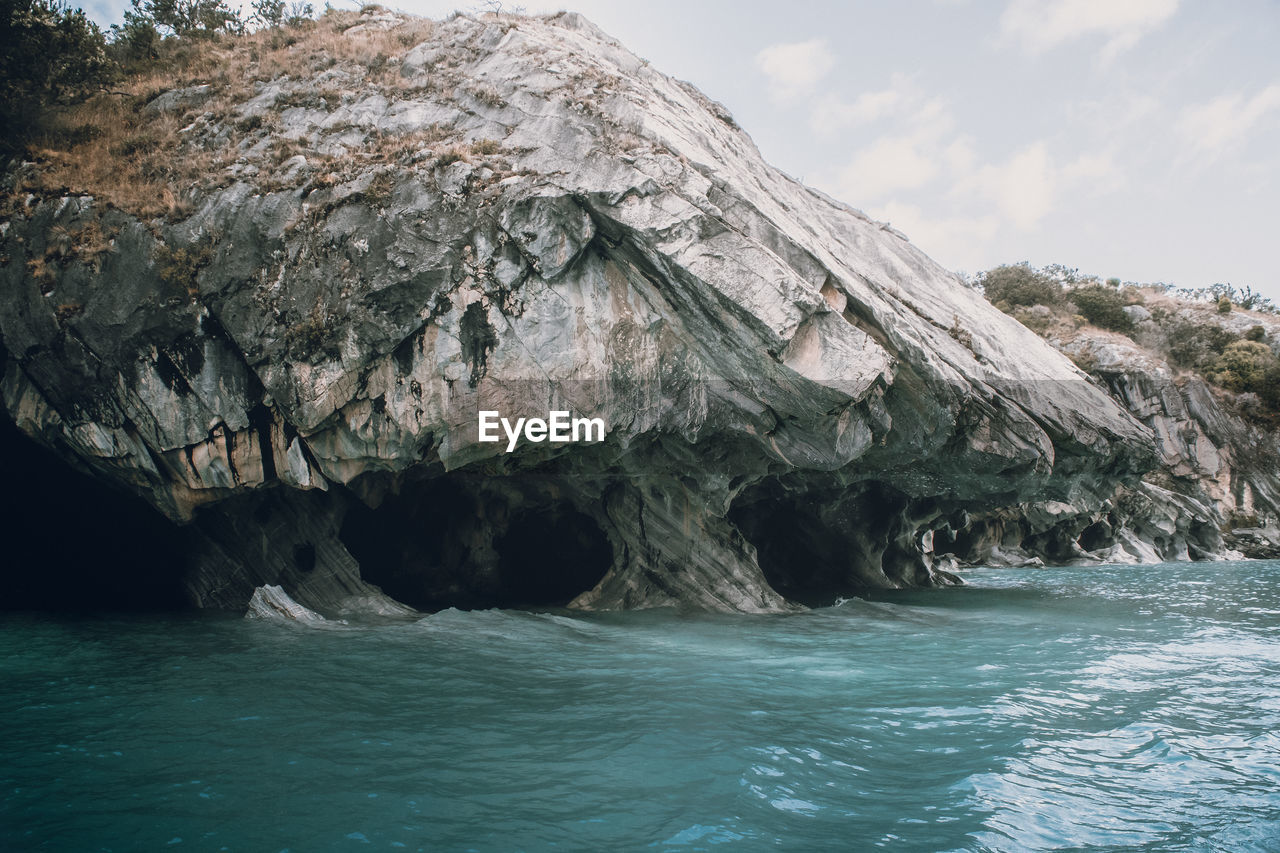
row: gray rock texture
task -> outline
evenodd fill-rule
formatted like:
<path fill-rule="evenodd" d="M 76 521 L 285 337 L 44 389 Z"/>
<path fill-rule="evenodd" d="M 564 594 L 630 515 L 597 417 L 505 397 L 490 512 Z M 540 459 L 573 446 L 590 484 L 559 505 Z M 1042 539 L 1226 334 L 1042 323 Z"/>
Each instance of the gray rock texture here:
<path fill-rule="evenodd" d="M 256 589 L 250 599 L 246 613 L 246 618 L 307 623 L 326 622 L 323 616 L 299 604 L 288 596 L 279 585 L 265 585 Z"/>
<path fill-rule="evenodd" d="M 297 604 L 330 617 L 398 609 L 380 590 L 417 607 L 554 604 L 596 609 L 676 605 L 740 612 L 780 612 L 860 589 L 951 584 L 956 560 L 1082 557 L 1127 542 L 1157 543 L 1147 556 L 1207 556 L 1166 543 L 1187 542 L 1185 510 L 1140 481 L 1159 461 L 1212 466 L 1183 425 L 1213 416 L 1138 371 L 1116 373 L 1111 396 L 1062 355 L 885 226 L 769 167 L 726 110 L 687 84 L 661 74 L 576 14 L 541 18 L 454 17 L 393 58 L 399 76 L 373 79 L 342 63 L 257 84 L 223 116 L 191 114 L 186 146 L 236 145 L 241 157 L 183 218 L 142 221 L 85 197 L 32 198 L 4 228 L 0 328 L 6 353 L 3 401 L 22 430 L 198 531 L 186 585 L 202 606 L 245 607 L 257 587 L 272 583 Z M 604 441 L 574 444 L 479 442 L 478 411 L 542 418 L 554 408 L 606 421 Z M 65 258 L 53 283 L 30 272 L 54 240 L 91 222 L 115 237 L 108 254 Z M 207 91 L 157 97 L 155 109 L 199 109 Z M 379 10 L 358 26 L 394 30 L 402 19 Z M 1117 490 L 1159 507 L 1116 513 Z"/>
<path fill-rule="evenodd" d="M 1094 517 L 1095 528 L 1083 538 L 1098 543 L 1098 553 L 1090 556 L 1113 561 L 1151 562 L 1158 560 L 1204 559 L 1239 554 L 1262 556 L 1248 536 L 1222 536 L 1239 519 L 1275 519 L 1280 508 L 1280 447 L 1276 434 L 1242 418 L 1225 397 L 1196 376 L 1178 372 L 1164 361 L 1120 335 L 1097 331 L 1082 334 L 1063 349 L 1097 366 L 1092 370 L 1104 388 L 1155 435 L 1160 465 L 1133 489 L 1123 489 Z M 1201 317 L 1200 321 L 1247 328 L 1257 323 L 1239 315 L 1235 318 Z M 1274 323 L 1253 315 L 1270 327 Z"/>

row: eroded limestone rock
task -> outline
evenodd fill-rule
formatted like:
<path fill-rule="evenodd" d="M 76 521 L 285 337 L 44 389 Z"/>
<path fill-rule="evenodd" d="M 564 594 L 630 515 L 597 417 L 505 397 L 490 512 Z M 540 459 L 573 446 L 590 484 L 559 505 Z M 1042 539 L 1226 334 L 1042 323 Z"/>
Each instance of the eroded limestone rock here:
<path fill-rule="evenodd" d="M 0 330 L 7 353 L 3 402 L 25 432 L 138 493 L 200 534 L 187 579 L 193 600 L 205 606 L 242 607 L 266 583 L 321 614 L 395 607 L 368 583 L 372 577 L 422 606 L 514 604 L 565 577 L 583 585 L 550 602 L 589 608 L 680 606 L 752 612 L 780 611 L 860 589 L 953 583 L 955 558 L 1023 547 L 1080 557 L 1073 544 L 1117 493 L 1157 463 L 1154 434 L 1057 352 L 890 229 L 770 168 L 724 107 L 653 69 L 577 15 L 541 18 L 452 18 L 399 58 L 402 79 L 423 85 L 387 89 L 342 67 L 266 82 L 228 109 L 229 119 L 197 122 L 188 145 L 238 143 L 244 156 L 184 220 L 143 222 L 84 198 L 37 199 L 13 218 L 0 241 L 11 261 L 0 270 Z M 478 411 L 539 417 L 556 408 L 605 419 L 606 440 L 590 444 L 521 443 L 513 453 L 477 439 Z M 93 223 L 117 235 L 109 254 L 63 262 L 51 291 L 28 270 L 55 234 Z M 340 174 L 323 166 L 398 140 L 405 150 Z M 200 261 L 178 274 L 157 260 L 177 247 Z M 269 159 L 271 139 L 290 139 L 299 153 L 281 165 Z M 344 86 L 342 99 L 305 101 L 316 89 Z M 394 29 L 398 17 L 380 11 L 366 26 Z M 538 530 L 559 530 L 561 551 Z"/>

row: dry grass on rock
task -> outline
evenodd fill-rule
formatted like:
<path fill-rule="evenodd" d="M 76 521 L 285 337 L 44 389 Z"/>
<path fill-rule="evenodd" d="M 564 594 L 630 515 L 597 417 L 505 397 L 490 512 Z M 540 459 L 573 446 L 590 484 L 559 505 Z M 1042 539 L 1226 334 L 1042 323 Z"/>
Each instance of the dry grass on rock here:
<path fill-rule="evenodd" d="M 359 89 L 385 90 L 389 95 L 401 94 L 418 86 L 399 75 L 398 59 L 408 48 L 429 39 L 434 23 L 425 19 L 392 16 L 381 9 L 382 24 L 369 26 L 361 12 L 331 11 L 318 20 L 250 34 L 164 42 L 162 56 L 148 67 L 134 69 L 113 90 L 74 105 L 56 107 L 47 117 L 44 130 L 28 148 L 28 158 L 36 167 L 22 170 L 11 205 L 28 196 L 87 195 L 141 218 L 181 218 L 197 194 L 230 183 L 233 164 L 253 158 L 245 152 L 245 142 L 264 139 L 278 128 L 276 115 L 239 118 L 235 110 L 256 95 L 262 84 L 283 79 L 295 80 L 336 68 Z M 441 126 L 397 137 L 374 136 L 360 160 L 394 160 L 446 136 Z M 208 93 L 190 106 L 162 112 L 147 107 L 159 94 L 195 86 L 209 86 Z M 340 105 L 346 85 L 332 84 L 310 93 L 317 107 L 331 111 Z M 304 142 L 269 145 L 270 167 L 306 149 Z"/>

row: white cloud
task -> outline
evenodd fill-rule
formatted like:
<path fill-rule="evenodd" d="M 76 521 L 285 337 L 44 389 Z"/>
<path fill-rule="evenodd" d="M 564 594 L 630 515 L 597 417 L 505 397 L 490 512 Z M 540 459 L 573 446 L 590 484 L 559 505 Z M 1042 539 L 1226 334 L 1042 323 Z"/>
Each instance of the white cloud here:
<path fill-rule="evenodd" d="M 1011 0 L 1001 17 L 1001 32 L 1005 38 L 1023 45 L 1029 52 L 1040 53 L 1077 38 L 1087 36 L 1104 36 L 1107 40 L 1102 56 L 1108 59 L 1133 46 L 1147 33 L 1168 20 L 1177 10 L 1179 0 Z"/>
<path fill-rule="evenodd" d="M 953 191 L 953 195 L 984 198 L 994 204 L 1001 217 L 1022 231 L 1032 230 L 1055 208 L 1062 193 L 1068 191 L 1095 194 L 1113 191 L 1123 183 L 1123 175 L 1108 154 L 1084 154 L 1064 166 L 1055 164 L 1044 141 L 1037 141 L 1014 154 L 1007 162 L 997 165 L 989 164 L 975 170 L 957 182 Z"/>
<path fill-rule="evenodd" d="M 977 160 L 977 155 L 972 139 L 968 137 L 962 137 L 950 143 L 942 152 L 942 158 L 952 173 L 958 175 L 966 175 L 972 171 Z"/>
<path fill-rule="evenodd" d="M 1003 215 L 1017 227 L 1025 230 L 1033 228 L 1052 208 L 1056 186 L 1056 179 L 1047 148 L 1043 142 L 1037 142 L 1017 153 L 1003 166 L 985 166 L 977 174 L 976 181 L 982 192 L 995 203 Z"/>
<path fill-rule="evenodd" d="M 862 93 L 851 103 L 835 96 L 825 96 L 815 105 L 811 118 L 811 126 L 819 136 L 830 138 L 855 125 L 871 123 L 900 112 L 920 100 L 920 94 L 905 75 L 895 74 L 888 89 Z"/>
<path fill-rule="evenodd" d="M 924 103 L 912 113 L 909 119 L 912 124 L 923 131 L 941 134 L 949 130 L 954 123 L 952 116 L 945 103 L 940 99 L 933 99 Z"/>
<path fill-rule="evenodd" d="M 971 138 L 952 139 L 944 136 L 932 139 L 920 137 L 884 137 L 860 153 L 838 179 L 839 195 L 855 201 L 873 199 L 866 209 L 870 215 L 888 222 L 908 236 L 913 242 L 949 268 L 975 270 L 990 265 L 996 241 L 1004 234 L 1031 231 L 1063 203 L 1067 194 L 1093 195 L 1111 191 L 1122 185 L 1122 174 L 1109 154 L 1087 153 L 1063 164 L 1056 163 L 1045 141 L 1035 141 L 1000 163 L 980 164 Z M 945 174 L 954 180 L 949 200 L 935 197 L 926 205 L 934 214 L 945 209 L 944 215 L 926 214 L 920 205 L 904 200 L 901 196 Z"/>
<path fill-rule="evenodd" d="M 1109 154 L 1083 154 L 1061 170 L 1062 183 L 1066 187 L 1078 187 L 1083 184 L 1091 184 L 1093 189 L 1103 192 L 1115 190 L 1124 183 L 1124 175 Z"/>
<path fill-rule="evenodd" d="M 957 122 L 947 103 L 922 91 L 909 76 L 896 74 L 888 88 L 864 93 L 851 102 L 819 101 L 812 122 L 816 133 L 831 136 L 851 125 L 884 121 L 884 129 L 823 181 L 836 195 L 889 220 L 932 253 L 936 252 L 954 266 L 981 262 L 976 249 L 1007 229 L 1024 232 L 1035 230 L 1056 209 L 1070 201 L 1066 194 L 1096 196 L 1117 190 L 1124 182 L 1124 174 L 1106 150 L 1075 154 L 1074 159 L 1055 159 L 1046 140 L 1032 140 L 1000 162 L 983 158 L 977 137 L 957 132 Z M 934 212 L 926 217 L 917 204 Z M 926 192 L 934 197 L 925 205 Z"/>
<path fill-rule="evenodd" d="M 1165 120 L 1162 115 L 1164 107 L 1161 101 L 1146 92 L 1122 91 L 1109 91 L 1101 98 L 1081 99 L 1065 105 L 1067 120 L 1076 125 L 1106 128 L 1106 133 L 1113 133 L 1120 128 L 1138 127 L 1149 128 L 1151 124 Z"/>
<path fill-rule="evenodd" d="M 814 39 L 802 42 L 776 44 L 765 48 L 756 55 L 756 63 L 769 79 L 770 93 L 775 99 L 784 100 L 811 92 L 816 85 L 835 65 L 835 58 L 825 39 Z"/>
<path fill-rule="evenodd" d="M 898 73 L 893 75 L 889 88 L 860 94 L 852 103 L 831 95 L 823 97 L 815 104 L 811 117 L 811 127 L 819 137 L 830 139 L 857 125 L 868 124 L 892 118 L 899 119 L 915 128 L 950 126 L 954 123 L 944 103 L 937 99 L 929 100 L 909 76 Z"/>
<path fill-rule="evenodd" d="M 927 216 L 918 206 L 897 202 L 890 202 L 868 211 L 872 216 L 885 221 L 908 236 L 917 246 L 949 268 L 976 270 L 988 264 L 988 245 L 1000 229 L 998 219 L 994 215 L 934 218 Z"/>
<path fill-rule="evenodd" d="M 1244 138 L 1263 117 L 1280 107 L 1280 84 L 1272 84 L 1249 99 L 1239 93 L 1222 96 L 1203 104 L 1188 106 L 1180 115 L 1177 126 L 1181 135 L 1190 148 L 1197 152 L 1215 155 Z"/>
<path fill-rule="evenodd" d="M 906 136 L 881 138 L 856 153 L 850 163 L 840 171 L 837 180 L 838 192 L 845 197 L 863 203 L 882 198 L 896 191 L 919 188 L 933 179 L 939 172 L 937 161 L 920 139 Z"/>
<path fill-rule="evenodd" d="M 852 104 L 833 96 L 826 96 L 819 100 L 812 111 L 811 126 L 817 135 L 827 138 L 833 138 L 850 127 L 860 124 L 870 123 L 889 115 L 898 104 L 902 96 L 900 92 L 890 89 L 861 95 Z"/>
<path fill-rule="evenodd" d="M 831 102 L 820 103 L 811 120 L 818 135 L 834 136 L 848 125 L 890 119 L 894 130 L 880 133 L 871 143 L 855 151 L 846 165 L 830 175 L 830 183 L 841 196 L 863 205 L 886 199 L 894 193 L 921 188 L 948 170 L 953 174 L 970 168 L 975 157 L 969 137 L 957 138 L 951 136 L 955 122 L 944 100 L 927 97 L 906 75 L 894 74 L 890 88 L 863 94 L 856 100 L 822 112 Z"/>

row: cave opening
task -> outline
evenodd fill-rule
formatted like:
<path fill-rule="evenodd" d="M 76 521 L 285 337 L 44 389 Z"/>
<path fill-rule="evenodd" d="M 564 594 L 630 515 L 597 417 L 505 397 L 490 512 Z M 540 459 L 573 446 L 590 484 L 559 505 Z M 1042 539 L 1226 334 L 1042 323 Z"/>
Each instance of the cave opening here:
<path fill-rule="evenodd" d="M 758 564 L 771 587 L 787 599 L 811 607 L 830 606 L 838 597 L 850 594 L 851 590 L 843 569 L 848 554 L 813 515 L 802 511 L 791 501 L 770 507 L 763 505 L 732 512 L 730 518 L 756 548 Z"/>
<path fill-rule="evenodd" d="M 791 492 L 776 482 L 765 482 L 744 493 L 730 510 L 729 517 L 756 549 L 758 563 L 768 583 L 785 598 L 812 607 L 830 606 L 837 599 L 893 585 L 885 575 L 884 557 L 904 503 L 877 484 L 834 490 Z"/>
<path fill-rule="evenodd" d="M 997 544 L 1003 531 L 996 529 L 999 523 L 984 519 L 974 519 L 967 524 L 955 527 L 952 541 L 944 548 L 936 550 L 940 554 L 948 553 L 963 561 L 970 561 L 988 552 L 990 548 Z"/>
<path fill-rule="evenodd" d="M 374 509 L 360 502 L 348 509 L 339 536 L 360 567 L 362 577 L 396 599 L 419 610 L 506 608 L 542 609 L 562 607 L 600 582 L 612 563 L 612 546 L 595 520 L 574 507 L 555 486 L 530 478 L 499 478 L 456 472 L 402 484 L 397 493 L 386 496 Z"/>
<path fill-rule="evenodd" d="M 303 543 L 294 546 L 293 552 L 294 566 L 300 574 L 309 574 L 314 571 L 317 561 L 316 549 L 313 543 Z"/>
<path fill-rule="evenodd" d="M 22 433 L 6 416 L 0 418 L 0 474 L 6 487 L 0 493 L 0 515 L 5 525 L 5 564 L 0 595 L 0 608 L 10 611 L 24 610 L 73 613 L 189 610 L 191 606 L 182 586 L 182 572 L 185 560 L 185 532 L 136 496 L 126 494 L 78 470 Z"/>
<path fill-rule="evenodd" d="M 1113 527 L 1109 520 L 1104 518 L 1091 524 L 1083 530 L 1077 540 L 1081 548 L 1087 551 L 1094 551 L 1111 545 L 1114 541 Z"/>
<path fill-rule="evenodd" d="M 924 523 L 941 516 L 941 507 L 931 500 L 913 500 L 890 485 L 876 481 L 803 490 L 777 480 L 761 482 L 741 494 L 727 516 L 756 549 L 758 565 L 772 588 L 788 599 L 811 607 L 829 606 L 840 598 L 904 586 L 931 586 L 936 581 L 919 535 Z"/>
<path fill-rule="evenodd" d="M 612 549 L 604 533 L 589 516 L 564 506 L 553 506 L 515 514 L 496 542 L 502 607 L 559 607 L 565 605 L 578 595 L 594 587 L 606 573 L 612 561 Z"/>

